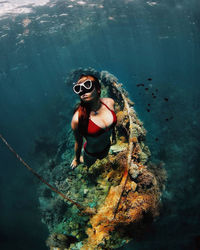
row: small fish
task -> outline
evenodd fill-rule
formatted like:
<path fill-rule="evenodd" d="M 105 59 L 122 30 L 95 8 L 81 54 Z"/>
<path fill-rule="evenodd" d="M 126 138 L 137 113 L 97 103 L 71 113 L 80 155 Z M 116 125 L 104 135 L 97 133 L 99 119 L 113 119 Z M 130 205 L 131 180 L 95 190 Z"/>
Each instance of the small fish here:
<path fill-rule="evenodd" d="M 149 78 L 146 80 L 151 81 L 152 81 L 152 78 Z"/>
<path fill-rule="evenodd" d="M 155 99 L 156 97 L 154 94 L 153 98 Z"/>
<path fill-rule="evenodd" d="M 158 138 L 155 138 L 155 141 L 158 141 Z"/>
<path fill-rule="evenodd" d="M 165 119 L 167 121 L 171 120 L 175 117 L 171 116 L 170 117 Z"/>
<path fill-rule="evenodd" d="M 154 90 L 157 92 L 158 92 L 158 89 Z"/>
<path fill-rule="evenodd" d="M 145 88 L 146 92 L 149 88 Z"/>
<path fill-rule="evenodd" d="M 149 107 L 151 104 L 148 104 Z"/>
<path fill-rule="evenodd" d="M 165 101 L 168 101 L 168 98 L 164 98 Z"/>
<path fill-rule="evenodd" d="M 142 83 L 138 84 L 136 84 L 137 87 L 142 86 L 144 86 L 144 84 Z"/>
<path fill-rule="evenodd" d="M 149 111 L 150 113 L 150 109 L 146 109 L 148 113 Z"/>

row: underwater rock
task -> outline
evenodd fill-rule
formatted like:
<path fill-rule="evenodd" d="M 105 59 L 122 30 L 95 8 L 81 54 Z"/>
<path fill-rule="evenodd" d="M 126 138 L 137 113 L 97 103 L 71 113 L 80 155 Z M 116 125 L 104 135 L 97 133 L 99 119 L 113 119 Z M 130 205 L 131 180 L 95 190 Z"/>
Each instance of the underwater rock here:
<path fill-rule="evenodd" d="M 134 179 L 138 176 L 140 172 L 139 173 L 139 168 L 135 163 L 131 162 L 131 165 L 129 169 L 129 172 L 132 178 Z"/>
<path fill-rule="evenodd" d="M 64 234 L 52 233 L 48 238 L 46 242 L 46 245 L 52 248 L 53 250 L 53 248 L 58 247 L 63 250 L 68 248 L 69 247 L 71 243 L 73 243 L 77 242 L 77 241 L 76 237 L 65 235 Z"/>
<path fill-rule="evenodd" d="M 159 209 L 162 192 L 166 178 L 166 173 L 161 163 L 157 165 L 149 161 L 151 154 L 149 148 L 145 144 L 145 140 L 146 132 L 133 107 L 134 103 L 128 98 L 128 93 L 122 88 L 122 84 L 118 82 L 117 78 L 106 71 L 99 72 L 92 68 L 84 69 L 80 68 L 71 72 L 68 76 L 66 82 L 71 88 L 71 83 L 77 80 L 80 74 L 92 74 L 99 78 L 102 86 L 102 96 L 114 98 L 115 102 L 115 109 L 117 113 L 116 138 L 116 144 L 111 146 L 108 156 L 101 160 L 97 160 L 92 166 L 88 167 L 82 164 L 73 170 L 70 168 L 73 152 L 73 147 L 63 147 L 56 155 L 56 164 L 53 169 L 46 163 L 45 173 L 56 186 L 60 190 L 69 197 L 83 206 L 87 208 L 95 209 L 96 212 L 89 216 L 70 203 L 56 198 L 55 194 L 47 192 L 46 188 L 42 184 L 39 188 L 42 216 L 42 220 L 47 226 L 50 232 L 50 235 L 46 243 L 50 249 L 115 249 L 122 246 L 134 238 L 143 234 L 148 226 L 159 213 Z M 70 143 L 74 143 L 72 131 L 68 131 L 67 136 L 68 138 L 72 138 Z M 40 172 L 44 171 L 43 165 Z M 67 137 L 62 140 L 67 141 Z"/>
<path fill-rule="evenodd" d="M 141 163 L 144 164 L 146 163 L 148 159 L 148 155 L 145 153 L 141 151 L 139 154 L 139 158 Z"/>
<path fill-rule="evenodd" d="M 113 154 L 111 153 L 116 153 L 126 150 L 128 145 L 127 143 L 119 143 L 121 144 L 116 144 L 111 146 L 110 149 L 110 153 Z"/>

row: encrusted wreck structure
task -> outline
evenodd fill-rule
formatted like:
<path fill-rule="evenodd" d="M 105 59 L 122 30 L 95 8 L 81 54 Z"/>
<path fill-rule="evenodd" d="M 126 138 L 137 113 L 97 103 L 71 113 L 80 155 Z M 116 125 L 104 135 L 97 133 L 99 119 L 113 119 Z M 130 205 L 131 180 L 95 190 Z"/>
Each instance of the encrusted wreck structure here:
<path fill-rule="evenodd" d="M 66 83 L 71 87 L 72 82 L 76 81 L 80 74 L 92 74 L 96 76 L 100 79 L 102 87 L 101 97 L 112 97 L 116 102 L 115 110 L 117 115 L 116 136 L 116 144 L 111 146 L 108 156 L 102 160 L 98 160 L 90 167 L 81 164 L 74 170 L 69 169 L 73 155 L 74 138 L 71 129 L 68 133 L 58 147 L 57 154 L 42 166 L 41 171 L 43 175 L 47 179 L 59 190 L 71 199 L 77 203 L 72 203 L 61 198 L 43 185 L 39 185 L 39 197 L 42 220 L 48 227 L 50 234 L 46 242 L 47 246 L 52 250 L 77 249 L 114 249 L 124 245 L 131 240 L 142 234 L 148 226 L 159 214 L 160 200 L 166 177 L 166 173 L 162 165 L 156 165 L 150 161 L 150 151 L 148 147 L 145 143 L 146 132 L 133 107 L 134 103 L 128 98 L 128 93 L 122 88 L 122 84 L 118 83 L 117 78 L 105 71 L 99 72 L 93 69 L 80 69 L 71 72 L 68 77 Z"/>

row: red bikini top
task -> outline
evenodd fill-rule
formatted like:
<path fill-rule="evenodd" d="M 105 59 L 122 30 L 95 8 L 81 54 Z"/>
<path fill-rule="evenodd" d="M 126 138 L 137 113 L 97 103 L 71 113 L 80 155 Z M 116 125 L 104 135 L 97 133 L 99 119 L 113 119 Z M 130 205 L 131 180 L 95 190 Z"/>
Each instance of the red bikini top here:
<path fill-rule="evenodd" d="M 110 126 L 106 128 L 102 128 L 97 125 L 90 119 L 89 118 L 88 127 L 87 136 L 96 137 L 100 135 L 109 130 L 115 126 L 117 122 L 117 117 L 114 111 L 109 108 L 106 104 L 101 101 L 101 103 L 105 105 L 111 112 L 113 116 L 113 122 Z"/>

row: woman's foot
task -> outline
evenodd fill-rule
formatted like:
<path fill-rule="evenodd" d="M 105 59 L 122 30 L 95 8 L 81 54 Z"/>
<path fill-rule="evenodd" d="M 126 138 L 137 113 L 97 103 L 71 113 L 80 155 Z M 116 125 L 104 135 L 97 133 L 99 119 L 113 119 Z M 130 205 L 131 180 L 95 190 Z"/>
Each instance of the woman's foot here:
<path fill-rule="evenodd" d="M 83 163 L 84 162 L 83 157 L 81 154 L 80 159 L 80 163 Z"/>

